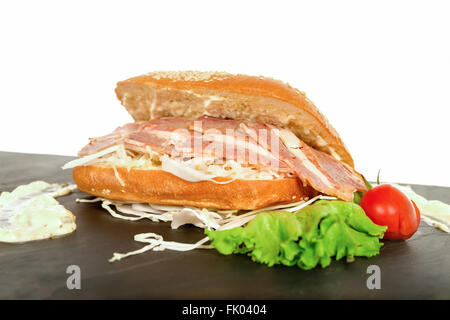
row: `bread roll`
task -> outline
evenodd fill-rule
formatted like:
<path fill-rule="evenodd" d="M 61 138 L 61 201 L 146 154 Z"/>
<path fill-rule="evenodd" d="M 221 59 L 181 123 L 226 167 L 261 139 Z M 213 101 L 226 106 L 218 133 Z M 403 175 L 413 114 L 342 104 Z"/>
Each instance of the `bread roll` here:
<path fill-rule="evenodd" d="M 78 166 L 73 169 L 73 177 L 75 182 L 80 190 L 95 196 L 116 200 L 171 205 L 191 206 L 222 209 L 233 209 L 252 210 L 278 204 L 295 202 L 315 196 L 317 192 L 313 189 L 298 182 L 296 178 L 288 178 L 269 180 L 235 180 L 226 184 L 217 184 L 211 181 L 189 182 L 161 170 L 141 170 L 121 168 L 117 168 L 120 181 L 112 168 L 93 166 Z"/>
<path fill-rule="evenodd" d="M 165 117 L 182 117 L 195 118 L 205 115 L 222 118 L 229 118 L 239 120 L 263 122 L 289 129 L 305 142 L 314 148 L 320 150 L 353 167 L 353 159 L 338 134 L 325 117 L 306 96 L 304 93 L 280 81 L 269 78 L 243 75 L 234 75 L 218 72 L 202 72 L 188 71 L 184 72 L 153 72 L 117 83 L 116 95 L 136 122 Z"/>

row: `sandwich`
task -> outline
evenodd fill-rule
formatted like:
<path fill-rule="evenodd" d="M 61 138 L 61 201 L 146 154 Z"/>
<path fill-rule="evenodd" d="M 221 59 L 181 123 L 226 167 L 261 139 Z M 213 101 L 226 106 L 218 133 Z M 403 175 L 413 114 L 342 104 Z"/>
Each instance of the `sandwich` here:
<path fill-rule="evenodd" d="M 111 133 L 91 139 L 78 153 L 79 158 L 68 163 L 64 168 L 73 168 L 73 179 L 81 191 L 100 198 L 115 201 L 226 210 L 252 210 L 309 200 L 319 195 L 331 196 L 346 201 L 352 201 L 355 193 L 368 191 L 364 179 L 355 169 L 352 157 L 338 134 L 325 117 L 303 93 L 287 84 L 270 78 L 214 72 L 153 72 L 118 82 L 115 92 L 121 103 L 132 117 L 135 122 L 121 125 Z"/>

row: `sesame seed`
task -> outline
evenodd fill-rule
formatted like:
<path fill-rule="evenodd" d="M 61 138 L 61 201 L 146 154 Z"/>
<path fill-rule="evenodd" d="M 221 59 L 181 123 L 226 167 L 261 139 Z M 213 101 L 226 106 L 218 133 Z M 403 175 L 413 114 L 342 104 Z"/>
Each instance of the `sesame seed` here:
<path fill-rule="evenodd" d="M 145 74 L 145 76 L 150 76 L 157 80 L 163 79 L 167 79 L 175 81 L 202 81 L 223 80 L 231 74 L 224 72 L 210 71 L 206 72 L 198 71 L 156 71 Z"/>

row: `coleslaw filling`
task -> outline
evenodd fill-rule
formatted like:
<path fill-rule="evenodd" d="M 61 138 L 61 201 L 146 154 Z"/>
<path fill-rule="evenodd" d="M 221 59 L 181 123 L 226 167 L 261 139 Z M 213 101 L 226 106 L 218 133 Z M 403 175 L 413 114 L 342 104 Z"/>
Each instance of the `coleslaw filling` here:
<path fill-rule="evenodd" d="M 65 164 L 61 169 L 69 169 L 78 166 L 84 166 L 93 165 L 108 168 L 113 168 L 116 176 L 122 186 L 123 182 L 117 172 L 117 168 L 121 168 L 143 170 L 163 170 L 190 182 L 206 181 L 208 180 L 217 183 L 228 183 L 236 179 L 253 180 L 269 180 L 292 177 L 291 173 L 277 172 L 269 168 L 263 168 L 252 165 L 243 165 L 233 160 L 222 160 L 209 157 L 194 157 L 187 160 L 179 158 L 173 158 L 166 155 L 161 155 L 147 148 L 147 153 L 139 152 L 128 150 L 122 145 L 115 145 L 99 152 L 78 158 Z M 219 182 L 213 179 L 217 177 L 231 178 L 224 182 Z"/>

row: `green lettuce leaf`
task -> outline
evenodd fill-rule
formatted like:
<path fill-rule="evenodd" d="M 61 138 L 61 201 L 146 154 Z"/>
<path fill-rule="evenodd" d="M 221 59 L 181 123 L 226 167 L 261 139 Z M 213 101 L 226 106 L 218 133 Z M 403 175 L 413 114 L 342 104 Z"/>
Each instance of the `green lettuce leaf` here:
<path fill-rule="evenodd" d="M 254 261 L 272 266 L 279 264 L 289 266 L 296 265 L 303 269 L 311 269 L 319 265 L 323 267 L 329 266 L 333 257 L 338 260 L 344 257 L 349 261 L 353 260 L 355 256 L 371 257 L 378 254 L 382 243 L 378 240 L 383 237 L 386 227 L 376 225 L 367 217 L 361 207 L 351 202 L 321 200 L 294 213 L 282 211 L 266 212 L 259 215 L 245 226 L 221 231 L 205 230 L 212 244 L 221 254 L 248 254 Z"/>

